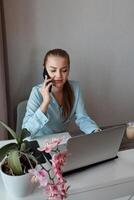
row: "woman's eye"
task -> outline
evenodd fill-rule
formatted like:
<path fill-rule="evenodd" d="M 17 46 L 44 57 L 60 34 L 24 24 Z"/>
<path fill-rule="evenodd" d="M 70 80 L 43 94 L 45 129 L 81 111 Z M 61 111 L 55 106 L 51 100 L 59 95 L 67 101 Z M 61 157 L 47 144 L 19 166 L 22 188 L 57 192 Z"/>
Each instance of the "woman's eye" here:
<path fill-rule="evenodd" d="M 52 73 L 57 72 L 55 70 L 51 70 Z"/>
<path fill-rule="evenodd" d="M 63 70 L 62 72 L 64 73 L 68 71 L 69 70 Z"/>

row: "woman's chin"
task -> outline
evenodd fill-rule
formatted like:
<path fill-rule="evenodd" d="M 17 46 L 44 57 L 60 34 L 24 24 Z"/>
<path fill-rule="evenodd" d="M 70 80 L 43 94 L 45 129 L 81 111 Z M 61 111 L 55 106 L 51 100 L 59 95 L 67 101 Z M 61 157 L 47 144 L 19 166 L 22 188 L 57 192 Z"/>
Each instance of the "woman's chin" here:
<path fill-rule="evenodd" d="M 58 89 L 62 89 L 63 88 L 63 84 L 53 84 L 53 87 Z"/>

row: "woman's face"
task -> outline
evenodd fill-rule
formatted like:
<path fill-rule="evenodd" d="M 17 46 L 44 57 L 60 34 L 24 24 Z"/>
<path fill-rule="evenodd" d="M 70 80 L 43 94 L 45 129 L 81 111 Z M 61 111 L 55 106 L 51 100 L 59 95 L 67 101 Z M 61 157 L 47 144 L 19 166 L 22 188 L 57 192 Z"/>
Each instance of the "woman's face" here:
<path fill-rule="evenodd" d="M 55 86 L 57 88 L 62 88 L 66 81 L 67 81 L 69 74 L 69 68 L 68 64 L 67 59 L 63 58 L 64 57 L 49 55 L 51 56 L 48 56 L 46 64 L 46 68 L 51 78 L 53 78 L 53 86 Z"/>

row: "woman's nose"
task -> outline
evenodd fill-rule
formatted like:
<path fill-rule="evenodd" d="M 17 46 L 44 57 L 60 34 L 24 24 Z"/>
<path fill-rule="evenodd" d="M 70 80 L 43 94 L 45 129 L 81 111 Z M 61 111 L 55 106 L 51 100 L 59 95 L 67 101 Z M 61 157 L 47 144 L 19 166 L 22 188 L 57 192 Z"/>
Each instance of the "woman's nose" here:
<path fill-rule="evenodd" d="M 59 70 L 58 72 L 57 70 L 56 77 L 58 77 L 58 78 L 62 76 L 62 74 Z"/>

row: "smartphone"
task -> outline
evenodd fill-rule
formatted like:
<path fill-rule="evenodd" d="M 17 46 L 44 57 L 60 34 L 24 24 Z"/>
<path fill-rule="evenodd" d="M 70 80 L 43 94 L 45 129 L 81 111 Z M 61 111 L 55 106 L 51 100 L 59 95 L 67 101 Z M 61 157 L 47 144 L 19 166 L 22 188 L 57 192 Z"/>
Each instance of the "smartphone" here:
<path fill-rule="evenodd" d="M 51 78 L 48 73 L 45 67 L 43 72 L 43 76 L 44 80 L 46 75 L 48 80 L 50 78 Z M 52 89 L 52 86 L 50 86 L 49 91 L 50 93 Z M 47 82 L 50 83 L 52 81 Z"/>

